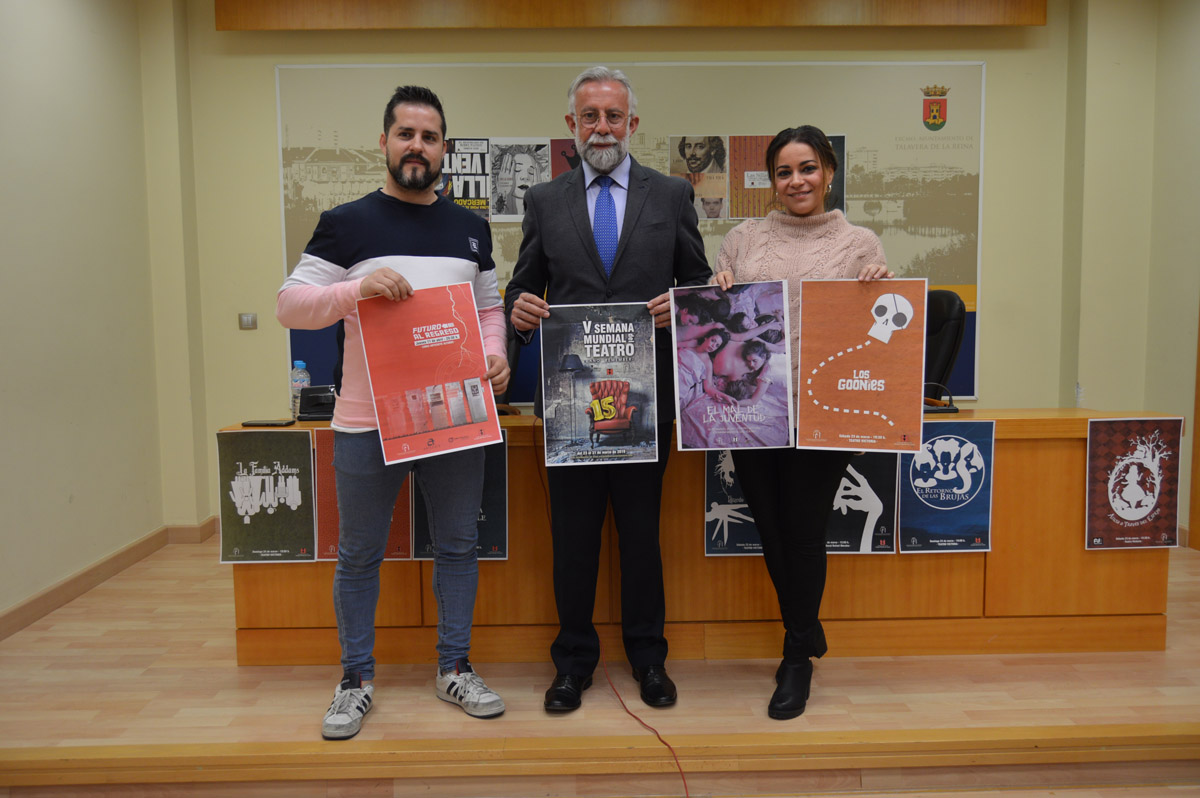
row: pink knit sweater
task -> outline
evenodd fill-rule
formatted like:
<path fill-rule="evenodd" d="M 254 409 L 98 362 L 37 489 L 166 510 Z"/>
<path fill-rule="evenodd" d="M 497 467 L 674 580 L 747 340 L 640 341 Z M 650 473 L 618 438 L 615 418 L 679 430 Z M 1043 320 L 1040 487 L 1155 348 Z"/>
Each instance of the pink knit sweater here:
<path fill-rule="evenodd" d="M 798 331 L 800 281 L 808 279 L 853 279 L 863 267 L 870 264 L 887 265 L 881 242 L 871 230 L 849 224 L 840 210 L 830 212 L 806 217 L 791 216 L 779 211 L 772 211 L 763 220 L 749 220 L 732 229 L 724 239 L 718 258 L 717 271 L 730 270 L 738 283 L 788 279 L 791 340 L 795 342 Z M 794 371 L 797 353 L 793 351 Z"/>

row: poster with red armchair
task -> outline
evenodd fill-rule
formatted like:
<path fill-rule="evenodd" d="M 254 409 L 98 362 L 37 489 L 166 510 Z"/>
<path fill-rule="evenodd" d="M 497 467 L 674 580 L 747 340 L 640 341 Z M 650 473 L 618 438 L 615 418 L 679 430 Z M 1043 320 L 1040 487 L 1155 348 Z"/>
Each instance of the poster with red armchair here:
<path fill-rule="evenodd" d="M 550 316 L 541 323 L 542 391 L 546 466 L 656 461 L 658 457 L 654 323 L 645 303 L 616 303 L 592 305 L 551 305 Z"/>

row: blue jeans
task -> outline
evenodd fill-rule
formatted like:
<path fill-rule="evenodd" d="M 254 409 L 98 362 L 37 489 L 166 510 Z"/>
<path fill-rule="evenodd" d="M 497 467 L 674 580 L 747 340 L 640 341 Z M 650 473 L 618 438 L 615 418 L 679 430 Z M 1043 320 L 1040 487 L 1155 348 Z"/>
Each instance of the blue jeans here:
<path fill-rule="evenodd" d="M 478 576 L 477 557 L 477 521 L 482 496 L 484 453 L 481 447 L 393 465 L 385 465 L 378 433 L 335 433 L 334 462 L 340 523 L 338 556 L 333 591 L 344 673 L 359 673 L 364 680 L 374 678 L 375 613 L 379 595 L 379 575 L 394 507 L 405 478 L 412 472 L 426 502 L 434 551 L 433 588 L 438 610 L 438 660 L 443 671 L 451 668 L 458 659 L 468 657 Z"/>

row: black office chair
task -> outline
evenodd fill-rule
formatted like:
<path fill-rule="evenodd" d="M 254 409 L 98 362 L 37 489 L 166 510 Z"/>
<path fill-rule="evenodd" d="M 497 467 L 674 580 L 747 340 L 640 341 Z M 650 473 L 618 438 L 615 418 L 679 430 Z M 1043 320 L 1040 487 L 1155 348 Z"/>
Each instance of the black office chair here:
<path fill-rule="evenodd" d="M 958 412 L 953 403 L 953 398 L 946 387 L 963 339 L 966 313 L 964 301 L 954 292 L 947 290 L 929 290 L 926 311 L 926 339 L 924 397 L 929 400 L 941 400 L 943 395 L 949 397 L 949 405 L 945 407 L 926 407 L 927 412 Z"/>

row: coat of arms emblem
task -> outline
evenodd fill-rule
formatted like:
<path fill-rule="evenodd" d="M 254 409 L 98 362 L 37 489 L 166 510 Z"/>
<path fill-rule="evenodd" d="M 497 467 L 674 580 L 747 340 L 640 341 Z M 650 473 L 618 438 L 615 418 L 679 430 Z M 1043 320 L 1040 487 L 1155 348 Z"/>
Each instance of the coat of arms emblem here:
<path fill-rule="evenodd" d="M 947 101 L 948 87 L 936 85 L 932 85 L 921 88 L 924 95 L 923 106 L 923 122 L 926 128 L 933 131 L 937 131 L 943 128 L 947 121 Z"/>

